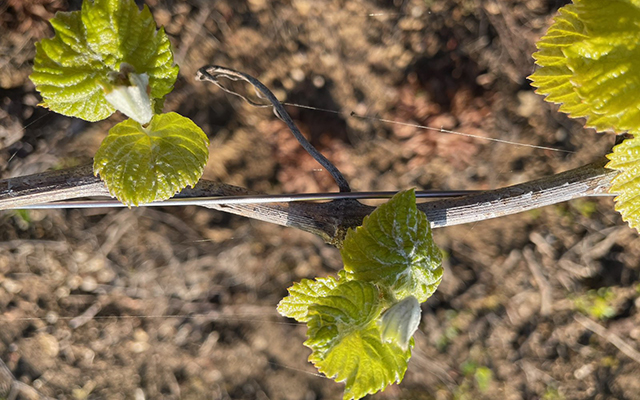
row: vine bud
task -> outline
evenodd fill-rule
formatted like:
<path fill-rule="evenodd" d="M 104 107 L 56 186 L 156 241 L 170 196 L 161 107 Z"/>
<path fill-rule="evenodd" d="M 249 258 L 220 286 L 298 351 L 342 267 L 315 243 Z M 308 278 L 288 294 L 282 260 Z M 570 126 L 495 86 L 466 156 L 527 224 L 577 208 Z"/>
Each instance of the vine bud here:
<path fill-rule="evenodd" d="M 421 310 L 418 300 L 413 296 L 408 296 L 388 309 L 382 316 L 381 325 L 382 340 L 385 342 L 395 342 L 405 350 L 407 349 L 409 342 L 419 325 L 421 317 Z"/>
<path fill-rule="evenodd" d="M 149 88 L 149 78 L 146 73 L 140 74 L 135 73 L 133 67 L 128 64 L 123 62 L 121 65 L 119 73 L 112 73 L 109 78 L 109 82 L 103 85 L 106 100 L 118 110 L 132 119 L 143 125 L 147 124 L 153 116 L 152 105 L 148 94 Z"/>

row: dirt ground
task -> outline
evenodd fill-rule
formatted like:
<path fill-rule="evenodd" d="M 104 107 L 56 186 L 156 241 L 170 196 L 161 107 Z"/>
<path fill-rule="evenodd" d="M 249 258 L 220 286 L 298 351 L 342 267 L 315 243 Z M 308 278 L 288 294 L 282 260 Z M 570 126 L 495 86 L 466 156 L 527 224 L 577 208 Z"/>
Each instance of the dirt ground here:
<path fill-rule="evenodd" d="M 181 72 L 174 92 L 168 96 L 165 108 L 193 118 L 211 138 L 211 155 L 204 177 L 272 194 L 336 190 L 329 176 L 300 148 L 285 127 L 269 110 L 254 108 L 208 84 L 194 81 L 195 70 L 208 63 L 228 66 L 259 77 L 283 101 L 331 110 L 339 113 L 288 107 L 300 129 L 342 170 L 355 190 L 440 189 L 492 189 L 567 170 L 596 160 L 610 149 L 613 139 L 582 128 L 534 94 L 525 77 L 533 71 L 532 51 L 563 1 L 523 0 L 393 0 L 190 1 L 152 0 L 145 1 L 170 36 Z M 109 209 L 0 212 L 0 357 L 18 379 L 57 399 L 339 399 L 343 386 L 316 374 L 304 345 L 305 327 L 278 315 L 275 307 L 293 281 L 336 273 L 341 267 L 339 252 L 310 234 L 194 207 L 152 209 Z M 621 343 L 640 350 L 640 239 L 614 212 L 611 197 L 575 201 L 509 217 L 435 231 L 435 239 L 445 252 L 445 279 L 435 295 L 423 307 L 423 318 L 405 380 L 372 399 L 640 399 L 640 361 L 620 351 Z M 55 11 L 79 9 L 79 0 L 0 0 L 0 179 L 87 163 L 118 116 L 93 124 L 57 115 L 37 107 L 39 97 L 29 79 L 36 40 L 53 34 L 46 21 Z M 558 152 L 511 145 L 348 116 L 352 113 L 565 150 Z"/>

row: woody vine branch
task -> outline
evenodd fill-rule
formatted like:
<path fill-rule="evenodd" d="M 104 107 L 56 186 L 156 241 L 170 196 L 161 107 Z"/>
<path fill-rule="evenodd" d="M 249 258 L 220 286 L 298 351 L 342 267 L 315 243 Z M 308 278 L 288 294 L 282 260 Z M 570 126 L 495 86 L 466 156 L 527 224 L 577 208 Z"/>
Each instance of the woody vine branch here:
<path fill-rule="evenodd" d="M 605 168 L 606 158 L 593 163 L 555 175 L 507 187 L 453 199 L 445 199 L 419 204 L 418 209 L 424 212 L 434 228 L 470 223 L 517 213 L 582 197 L 606 195 L 616 172 Z M 318 235 L 327 242 L 336 245 L 340 244 L 348 228 L 359 226 L 365 216 L 371 213 L 374 208 L 351 199 L 333 201 L 325 203 L 300 202 L 292 203 L 207 205 L 206 207 L 271 223 L 295 228 Z M 26 176 L 0 180 L 0 210 L 18 208 L 29 205 L 94 196 L 108 196 L 109 192 L 102 181 L 93 175 L 91 165 L 53 171 Z M 206 180 L 202 180 L 193 188 L 184 190 L 178 195 L 183 198 L 196 197 L 231 196 L 258 194 L 245 188 Z"/>

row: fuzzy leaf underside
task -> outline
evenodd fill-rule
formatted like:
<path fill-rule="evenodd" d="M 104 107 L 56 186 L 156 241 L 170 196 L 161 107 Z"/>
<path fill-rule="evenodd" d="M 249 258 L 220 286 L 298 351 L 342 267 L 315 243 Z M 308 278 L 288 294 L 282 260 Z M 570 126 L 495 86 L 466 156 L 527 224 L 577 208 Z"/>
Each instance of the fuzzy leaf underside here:
<path fill-rule="evenodd" d="M 94 173 L 104 181 L 111 194 L 128 206 L 167 199 L 187 186 L 194 186 L 200 178 L 208 157 L 208 139 L 202 130 L 189 119 L 174 113 L 154 115 L 148 126 L 144 127 L 134 120 L 129 119 L 113 127 L 101 145 L 94 159 Z"/>
<path fill-rule="evenodd" d="M 605 167 L 619 171 L 613 180 L 609 192 L 617 194 L 615 198 L 615 209 L 622 215 L 622 219 L 627 222 L 630 226 L 640 232 L 640 135 L 636 135 L 631 139 L 626 139 L 620 144 L 614 147 L 612 153 L 607 155 L 610 161 Z"/>
<path fill-rule="evenodd" d="M 347 233 L 341 252 L 348 279 L 380 283 L 390 288 L 398 300 L 412 295 L 421 303 L 431 296 L 442 279 L 442 254 L 434 242 L 429 222 L 424 214 L 417 209 L 415 201 L 415 190 L 410 190 L 396 194 L 388 203 L 380 206 L 370 215 L 364 219 L 363 225 Z"/>
<path fill-rule="evenodd" d="M 133 0 L 97 0 L 83 2 L 82 11 L 60 12 L 50 21 L 55 32 L 55 37 L 36 43 L 36 57 L 34 61 L 34 71 L 30 77 L 43 97 L 42 105 L 58 113 L 91 121 L 98 121 L 111 115 L 116 110 L 105 100 L 103 87 L 109 80 L 110 74 L 119 72 L 122 62 L 134 67 L 136 73 L 149 76 L 150 95 L 156 113 L 161 112 L 164 96 L 172 90 L 179 68 L 173 65 L 173 56 L 169 40 L 163 29 L 156 31 L 155 21 L 146 5 L 141 12 Z"/>
<path fill-rule="evenodd" d="M 308 322 L 307 314 L 309 306 L 315 303 L 320 297 L 325 296 L 338 285 L 338 281 L 331 276 L 326 278 L 317 278 L 314 280 L 304 279 L 300 282 L 296 283 L 288 289 L 289 295 L 280 301 L 277 308 L 278 312 L 282 315 L 296 320 L 299 322 Z"/>
<path fill-rule="evenodd" d="M 587 126 L 600 131 L 619 133 L 640 129 L 640 98 L 637 94 L 640 87 L 640 48 L 638 40 L 640 34 L 640 0 L 608 0 L 605 5 L 600 0 L 575 0 L 573 4 L 562 7 L 546 35 L 537 43 L 538 51 L 533 56 L 540 68 L 529 77 L 539 93 L 547 96 L 545 100 L 560 104 L 560 110 L 575 118 L 587 117 Z"/>
<path fill-rule="evenodd" d="M 340 284 L 326 296 L 318 298 L 316 303 L 308 307 L 308 340 L 304 343 L 314 351 L 308 359 L 314 363 L 320 372 L 337 381 L 345 383 L 344 399 L 358 399 L 381 390 L 390 384 L 401 381 L 405 373 L 413 344 L 413 340 L 405 351 L 394 342 L 383 342 L 380 327 L 378 322 L 382 308 L 379 291 L 374 284 L 358 281 L 349 281 Z"/>

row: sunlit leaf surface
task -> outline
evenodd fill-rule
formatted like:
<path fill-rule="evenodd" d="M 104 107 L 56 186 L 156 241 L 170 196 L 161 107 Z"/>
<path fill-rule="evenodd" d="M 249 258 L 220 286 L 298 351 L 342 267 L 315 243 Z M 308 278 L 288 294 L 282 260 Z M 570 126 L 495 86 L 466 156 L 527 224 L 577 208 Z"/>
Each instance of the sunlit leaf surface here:
<path fill-rule="evenodd" d="M 546 95 L 548 101 L 561 104 L 560 110 L 574 117 L 587 117 L 587 125 L 598 130 L 618 133 L 640 129 L 640 53 L 640 0 L 578 0 L 562 8 L 547 33 L 537 44 L 539 51 L 533 55 L 539 68 L 530 78 L 538 93 Z"/>
<path fill-rule="evenodd" d="M 324 375 L 345 383 L 344 399 L 358 399 L 381 390 L 390 384 L 401 381 L 407 368 L 407 363 L 411 355 L 410 347 L 403 350 L 396 342 L 383 342 L 380 327 L 378 322 L 382 308 L 380 303 L 378 290 L 373 284 L 359 281 L 349 281 L 339 285 L 326 296 L 318 299 L 317 303 L 309 306 L 309 339 L 304 343 L 314 351 L 309 358 Z"/>
<path fill-rule="evenodd" d="M 136 205 L 169 198 L 187 186 L 194 186 L 200 178 L 208 157 L 208 139 L 202 130 L 189 119 L 174 113 L 154 115 L 148 126 L 144 127 L 134 120 L 129 119 L 113 127 L 101 145 L 94 159 L 94 173 L 104 181 L 111 194 L 127 205 Z"/>
<path fill-rule="evenodd" d="M 147 75 L 154 112 L 161 112 L 164 96 L 172 90 L 179 68 L 173 65 L 173 56 L 168 38 L 163 29 L 156 30 L 155 22 L 147 6 L 140 11 L 133 0 L 97 0 L 83 2 L 82 11 L 58 12 L 51 21 L 55 34 L 53 38 L 36 43 L 36 57 L 34 61 L 34 72 L 29 76 L 44 99 L 42 105 L 58 113 L 91 121 L 98 121 L 111 115 L 116 110 L 105 98 L 105 94 L 118 84 L 130 86 L 127 82 L 114 82 L 114 77 L 121 73 L 123 63 L 133 67 L 133 73 Z"/>
<path fill-rule="evenodd" d="M 338 281 L 330 276 L 326 278 L 317 278 L 314 280 L 304 279 L 300 282 L 296 283 L 288 289 L 289 295 L 280 301 L 277 308 L 279 313 L 284 316 L 295 319 L 299 322 L 307 322 L 308 307 L 316 302 L 320 297 L 325 296 L 338 285 Z"/>
<path fill-rule="evenodd" d="M 621 214 L 624 221 L 640 232 L 640 135 L 636 135 L 631 139 L 627 139 L 613 148 L 613 152 L 607 156 L 610 161 L 606 166 L 608 168 L 618 170 L 619 172 L 612 182 L 609 192 L 617 194 L 615 201 L 615 209 Z"/>
<path fill-rule="evenodd" d="M 417 209 L 414 189 L 396 194 L 388 203 L 379 206 L 370 216 L 365 218 L 362 226 L 348 232 L 341 252 L 348 279 L 353 279 L 380 283 L 391 288 L 396 298 L 401 299 L 412 295 L 420 302 L 424 302 L 436 289 L 442 278 L 442 254 L 433 241 L 430 225 L 424 213 Z"/>

